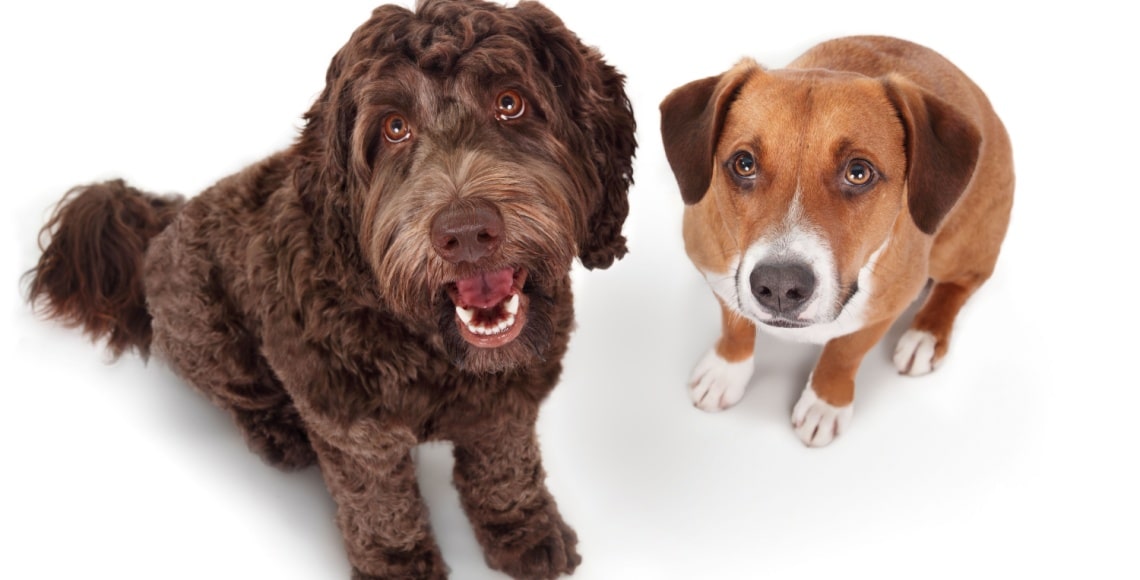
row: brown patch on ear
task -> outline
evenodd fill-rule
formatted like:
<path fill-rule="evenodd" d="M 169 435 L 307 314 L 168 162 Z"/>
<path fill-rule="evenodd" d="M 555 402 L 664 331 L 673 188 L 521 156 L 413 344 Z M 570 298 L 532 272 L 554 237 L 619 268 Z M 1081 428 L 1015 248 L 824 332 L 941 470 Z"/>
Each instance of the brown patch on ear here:
<path fill-rule="evenodd" d="M 660 105 L 662 138 L 667 158 L 673 171 L 685 203 L 691 205 L 700 201 L 708 189 L 712 175 L 714 151 L 728 110 L 742 86 L 760 67 L 753 61 L 746 58 L 727 73 L 691 82 L 672 91 Z"/>
<path fill-rule="evenodd" d="M 905 129 L 905 147 L 907 158 L 908 208 L 917 227 L 926 234 L 935 234 L 942 220 L 955 205 L 972 178 L 980 152 L 981 137 L 979 129 L 958 110 L 941 99 L 903 79 L 889 78 L 883 81 L 887 94 L 898 113 Z"/>

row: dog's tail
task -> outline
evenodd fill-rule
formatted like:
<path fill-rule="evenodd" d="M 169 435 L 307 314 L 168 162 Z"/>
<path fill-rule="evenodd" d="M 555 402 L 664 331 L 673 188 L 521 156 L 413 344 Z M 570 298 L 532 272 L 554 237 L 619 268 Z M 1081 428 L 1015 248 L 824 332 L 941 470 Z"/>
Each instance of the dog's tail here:
<path fill-rule="evenodd" d="M 26 274 L 31 278 L 28 300 L 40 313 L 74 327 L 80 327 L 94 340 L 104 339 L 115 358 L 132 348 L 144 357 L 148 357 L 151 340 L 151 317 L 146 308 L 142 275 L 144 256 L 149 241 L 171 223 L 185 201 L 179 196 L 157 196 L 129 187 L 121 179 L 71 189 L 59 203 L 40 235 L 41 256 L 35 267 Z"/>

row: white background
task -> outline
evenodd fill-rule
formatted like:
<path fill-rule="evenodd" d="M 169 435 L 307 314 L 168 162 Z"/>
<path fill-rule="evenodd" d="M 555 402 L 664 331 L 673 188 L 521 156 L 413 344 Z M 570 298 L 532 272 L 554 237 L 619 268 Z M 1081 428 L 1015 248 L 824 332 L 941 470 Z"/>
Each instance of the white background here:
<path fill-rule="evenodd" d="M 1098 1 L 1067 5 L 985 2 L 771 2 L 715 0 L 657 3 L 587 0 L 549 1 L 570 27 L 625 72 L 640 126 L 627 258 L 606 272 L 575 271 L 579 319 L 562 382 L 544 407 L 539 427 L 550 484 L 568 521 L 579 531 L 584 559 L 575 579 L 820 578 L 1136 578 L 1140 481 L 1136 471 L 1140 385 L 1136 375 L 1137 132 L 1135 19 Z M 374 6 L 368 1 L 321 3 L 222 1 L 181 2 L 7 2 L 0 11 L 0 170 L 4 210 L 0 280 L 3 371 L 0 407 L 0 579 L 345 579 L 350 574 L 327 494 L 316 470 L 284 475 L 252 456 L 227 418 L 163 367 L 128 356 L 114 365 L 76 331 L 36 319 L 24 302 L 18 276 L 35 262 L 35 237 L 51 206 L 71 185 L 122 176 L 143 189 L 192 193 L 289 143 L 322 83 L 327 61 Z M 720 332 L 714 297 L 683 253 L 680 235 L 681 202 L 660 145 L 657 104 L 675 86 L 723 71 L 745 54 L 776 68 L 824 38 L 855 33 L 891 33 L 934 47 L 959 65 L 986 90 L 1014 139 L 1018 178 L 1014 218 L 997 272 L 960 316 L 950 357 L 936 374 L 919 380 L 897 376 L 888 359 L 902 324 L 868 356 L 859 375 L 855 417 L 850 430 L 826 450 L 806 449 L 790 430 L 789 414 L 818 350 L 761 338 L 753 386 L 740 406 L 714 416 L 692 409 L 684 388 L 691 367 Z M 421 453 L 421 481 L 445 558 L 458 579 L 502 578 L 487 569 L 450 485 L 450 452 L 441 444 Z"/>

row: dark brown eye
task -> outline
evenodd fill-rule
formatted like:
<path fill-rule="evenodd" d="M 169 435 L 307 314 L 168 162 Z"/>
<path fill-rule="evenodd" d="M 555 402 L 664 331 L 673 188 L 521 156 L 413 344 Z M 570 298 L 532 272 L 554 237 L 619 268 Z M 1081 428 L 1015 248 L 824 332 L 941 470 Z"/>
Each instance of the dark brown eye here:
<path fill-rule="evenodd" d="M 846 167 L 845 172 L 845 179 L 848 184 L 855 186 L 863 186 L 867 185 L 873 181 L 875 177 L 875 171 L 873 167 L 870 163 L 860 159 L 856 159 L 849 162 Z"/>
<path fill-rule="evenodd" d="M 392 113 L 385 117 L 383 123 L 383 131 L 385 139 L 392 143 L 397 143 L 405 141 L 411 137 L 411 128 L 406 118 L 398 113 Z"/>
<path fill-rule="evenodd" d="M 735 154 L 732 159 L 732 169 L 735 174 L 740 177 L 750 179 L 756 177 L 757 168 L 755 158 L 749 152 L 740 151 Z"/>
<path fill-rule="evenodd" d="M 521 95 L 516 90 L 507 90 L 502 92 L 496 97 L 495 104 L 496 118 L 501 121 L 517 119 L 525 113 L 526 105 Z"/>

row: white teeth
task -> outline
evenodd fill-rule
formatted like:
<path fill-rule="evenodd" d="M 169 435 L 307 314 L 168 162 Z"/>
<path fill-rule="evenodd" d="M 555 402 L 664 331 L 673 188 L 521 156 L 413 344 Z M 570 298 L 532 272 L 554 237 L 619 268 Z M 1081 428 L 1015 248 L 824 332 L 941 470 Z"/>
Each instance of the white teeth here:
<path fill-rule="evenodd" d="M 473 324 L 477 309 L 456 306 L 456 315 L 471 333 L 486 336 L 490 336 L 502 333 L 509 329 L 515 324 L 520 306 L 519 295 L 515 294 L 502 304 L 503 311 L 505 318 L 492 326 Z"/>
<path fill-rule="evenodd" d="M 473 325 L 466 321 L 465 324 L 469 331 L 475 334 L 489 336 L 501 333 L 512 327 L 516 320 L 516 316 L 512 314 L 502 321 L 494 327 L 480 326 Z"/>
<path fill-rule="evenodd" d="M 506 319 L 499 324 L 497 332 L 502 332 L 508 329 L 514 325 L 515 321 L 515 316 L 511 313 Z"/>
<path fill-rule="evenodd" d="M 475 313 L 474 309 L 464 308 L 465 307 L 456 306 L 456 312 L 458 316 L 464 323 L 469 325 L 473 318 Z"/>

